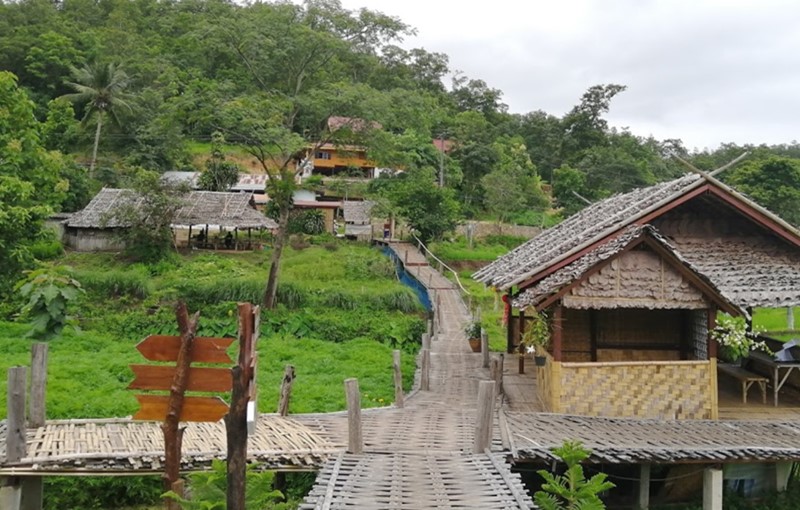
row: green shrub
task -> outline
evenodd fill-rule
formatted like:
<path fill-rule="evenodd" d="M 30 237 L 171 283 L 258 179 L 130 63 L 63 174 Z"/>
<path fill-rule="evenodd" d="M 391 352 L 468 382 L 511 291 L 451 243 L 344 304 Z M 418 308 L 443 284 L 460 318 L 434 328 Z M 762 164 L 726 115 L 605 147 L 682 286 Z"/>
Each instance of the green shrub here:
<path fill-rule="evenodd" d="M 85 510 L 118 508 L 133 505 L 154 504 L 158 502 L 162 491 L 163 483 L 159 476 L 128 476 L 124 477 L 44 477 L 44 510 L 80 509 Z"/>
<path fill-rule="evenodd" d="M 77 278 L 86 290 L 100 297 L 109 298 L 128 296 L 139 299 L 146 299 L 152 292 L 152 284 L 149 272 L 141 266 L 126 270 L 115 269 L 105 272 L 90 271 L 78 273 Z"/>
<path fill-rule="evenodd" d="M 16 289 L 27 302 L 23 308 L 21 316 L 30 321 L 31 329 L 27 336 L 42 339 L 48 339 L 59 336 L 64 328 L 68 324 L 72 323 L 72 318 L 67 313 L 68 304 L 76 300 L 80 294 L 84 292 L 79 282 L 72 277 L 72 268 L 65 266 L 57 266 L 50 268 L 43 268 L 32 271 L 26 271 L 27 278 L 17 284 Z"/>
<path fill-rule="evenodd" d="M 213 279 L 201 280 L 186 279 L 177 283 L 178 296 L 186 301 L 190 308 L 200 308 L 204 305 L 222 302 L 241 302 L 260 303 L 263 297 L 265 282 L 259 279 L 247 278 L 227 278 L 221 276 Z"/>
<path fill-rule="evenodd" d="M 308 292 L 300 286 L 289 282 L 279 283 L 276 293 L 277 303 L 282 305 L 289 309 L 299 309 L 305 304 L 308 299 Z"/>
<path fill-rule="evenodd" d="M 522 236 L 517 236 L 502 234 L 494 234 L 492 235 L 488 235 L 480 241 L 480 244 L 491 245 L 501 245 L 511 250 L 524 243 L 529 239 Z"/>
<path fill-rule="evenodd" d="M 64 251 L 62 243 L 54 239 L 42 239 L 33 243 L 30 248 L 31 254 L 38 260 L 43 261 L 55 259 L 63 255 Z"/>

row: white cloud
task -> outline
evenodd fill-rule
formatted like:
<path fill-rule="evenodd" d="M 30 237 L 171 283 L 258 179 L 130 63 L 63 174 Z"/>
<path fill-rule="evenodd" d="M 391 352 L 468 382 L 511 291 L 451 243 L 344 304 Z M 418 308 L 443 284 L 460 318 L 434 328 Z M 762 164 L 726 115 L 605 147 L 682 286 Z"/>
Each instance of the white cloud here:
<path fill-rule="evenodd" d="M 589 86 L 600 83 L 621 83 L 629 89 L 614 99 L 608 119 L 612 125 L 629 127 L 636 135 L 683 139 L 688 147 L 712 147 L 724 142 L 780 143 L 794 140 L 800 128 L 798 51 L 800 47 L 800 3 L 781 0 L 571 0 L 560 1 L 524 0 L 463 1 L 445 0 L 344 0 L 345 8 L 365 7 L 397 16 L 418 29 L 418 35 L 407 40 L 404 46 L 448 53 L 452 67 L 504 91 L 504 100 L 514 113 L 541 109 L 559 116 L 571 108 Z"/>

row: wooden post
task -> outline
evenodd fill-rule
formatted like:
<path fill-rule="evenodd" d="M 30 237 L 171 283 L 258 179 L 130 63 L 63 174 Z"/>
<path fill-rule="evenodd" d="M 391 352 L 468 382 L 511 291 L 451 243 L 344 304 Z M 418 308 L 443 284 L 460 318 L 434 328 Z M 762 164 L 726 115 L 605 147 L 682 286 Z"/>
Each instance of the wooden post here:
<path fill-rule="evenodd" d="M 26 454 L 26 421 L 25 423 L 27 369 L 23 367 L 13 367 L 8 369 L 7 380 L 7 419 L 6 458 L 7 462 L 16 462 L 22 459 Z M 19 510 L 21 506 L 21 498 L 22 492 L 20 479 L 16 477 L 1 478 L 2 484 L 0 488 L 0 507 L 4 510 Z"/>
<path fill-rule="evenodd" d="M 425 332 L 422 336 L 422 344 L 421 342 L 422 349 L 430 349 L 431 347 L 431 336 L 426 333 Z"/>
<path fill-rule="evenodd" d="M 429 318 L 427 321 L 426 327 L 426 331 L 428 335 L 432 335 L 433 331 L 433 320 Z"/>
<path fill-rule="evenodd" d="M 494 380 L 496 384 L 496 394 L 503 394 L 504 392 L 503 379 L 504 375 L 504 354 L 501 353 L 499 356 L 498 365 L 498 369 L 495 375 Z"/>
<path fill-rule="evenodd" d="M 238 363 L 231 370 L 233 384 L 232 388 L 230 408 L 225 418 L 227 446 L 227 510 L 245 510 L 245 505 L 247 451 L 247 405 L 250 398 L 250 388 L 251 370 L 253 358 L 253 342 L 255 330 L 255 318 L 252 305 L 248 303 L 239 303 L 237 307 L 239 312 L 239 352 Z"/>
<path fill-rule="evenodd" d="M 344 380 L 348 413 L 348 453 L 359 454 L 363 453 L 363 441 L 361 415 L 361 408 L 359 386 L 357 379 L 352 378 Z"/>
<path fill-rule="evenodd" d="M 430 350 L 425 349 L 421 351 L 421 370 L 420 387 L 421 391 L 429 391 L 430 389 L 429 377 L 430 367 Z"/>
<path fill-rule="evenodd" d="M 494 410 L 495 390 L 495 385 L 494 381 L 480 381 L 479 386 L 478 398 L 475 429 L 473 447 L 473 453 L 482 453 L 491 446 Z"/>
<path fill-rule="evenodd" d="M 46 419 L 46 405 L 45 401 L 46 391 L 48 344 L 44 343 L 34 343 L 32 346 L 31 379 L 29 411 L 29 428 L 36 428 L 44 426 Z M 22 487 L 21 504 L 22 510 L 41 510 L 43 506 L 43 478 L 30 476 L 22 478 Z"/>
<path fill-rule="evenodd" d="M 30 422 L 29 427 L 34 428 L 44 426 L 46 418 L 46 407 L 45 403 L 47 371 L 48 345 L 44 343 L 33 343 L 32 348 L 31 381 L 30 412 Z"/>
<path fill-rule="evenodd" d="M 792 464 L 794 464 L 790 461 L 780 461 L 776 462 L 775 479 L 775 487 L 774 487 L 777 492 L 782 492 L 786 491 L 789 478 L 791 474 Z"/>
<path fill-rule="evenodd" d="M 518 355 L 518 374 L 525 374 L 525 368 L 524 347 L 522 341 L 523 335 L 524 337 L 526 323 L 525 322 L 525 315 L 524 310 L 520 310 L 519 317 L 519 343 L 517 347 Z"/>
<path fill-rule="evenodd" d="M 171 385 L 167 413 L 164 421 L 161 426 L 164 437 L 165 455 L 165 472 L 163 476 L 165 490 L 171 490 L 174 483 L 180 479 L 180 470 L 182 438 L 184 429 L 179 428 L 180 418 L 182 412 L 185 392 L 188 381 L 192 345 L 196 332 L 199 315 L 199 311 L 190 320 L 185 303 L 179 302 L 176 306 L 176 318 L 178 323 L 181 339 L 181 343 L 176 362 L 176 371 Z M 165 500 L 167 508 L 178 509 L 177 503 L 171 500 Z"/>
<path fill-rule="evenodd" d="M 562 361 L 562 330 L 563 308 L 560 303 L 555 306 L 552 328 L 553 350 L 553 355 L 554 361 Z"/>
<path fill-rule="evenodd" d="M 791 306 L 787 307 L 787 329 L 790 330 L 794 330 L 795 328 L 795 324 L 794 317 L 793 308 L 794 307 Z"/>
<path fill-rule="evenodd" d="M 716 316 L 717 314 L 717 307 L 712 303 L 707 310 L 707 347 L 708 359 L 717 358 L 718 356 L 718 343 L 712 336 L 711 332 L 716 328 L 717 324 Z"/>
<path fill-rule="evenodd" d="M 399 350 L 393 350 L 393 373 L 395 393 L 395 406 L 399 408 L 404 408 L 404 394 L 402 384 L 401 358 L 401 354 Z"/>
<path fill-rule="evenodd" d="M 480 322 L 482 317 L 482 309 L 480 305 L 476 307 L 475 313 L 474 315 L 475 321 Z M 471 301 L 471 297 L 470 295 L 470 299 Z"/>
<path fill-rule="evenodd" d="M 293 382 L 295 378 L 295 370 L 293 365 L 286 365 L 282 382 L 278 407 L 278 412 L 280 416 L 287 416 L 288 412 L 291 393 Z"/>
<path fill-rule="evenodd" d="M 481 328 L 481 341 L 482 363 L 482 368 L 488 368 L 490 360 L 488 342 L 488 334 L 484 328 Z"/>
<path fill-rule="evenodd" d="M 639 488 L 638 507 L 639 510 L 649 510 L 650 490 L 651 464 L 640 464 L 640 471 Z"/>
<path fill-rule="evenodd" d="M 722 470 L 715 466 L 704 470 L 703 485 L 703 510 L 722 510 L 723 490 L 723 474 Z"/>

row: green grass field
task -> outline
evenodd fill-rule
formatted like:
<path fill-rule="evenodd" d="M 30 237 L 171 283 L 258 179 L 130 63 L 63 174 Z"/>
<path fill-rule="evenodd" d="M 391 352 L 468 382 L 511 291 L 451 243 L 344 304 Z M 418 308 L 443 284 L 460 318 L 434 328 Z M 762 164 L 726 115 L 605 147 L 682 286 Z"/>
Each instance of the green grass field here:
<path fill-rule="evenodd" d="M 423 312 L 411 292 L 396 280 L 390 263 L 381 253 L 364 246 L 341 244 L 334 250 L 318 246 L 286 251 L 282 281 L 286 301 L 277 310 L 263 313 L 259 345 L 258 407 L 261 412 L 275 412 L 284 365 L 293 363 L 297 376 L 293 389 L 291 413 L 337 411 L 345 408 L 343 379 L 358 377 L 365 407 L 386 406 L 393 401 L 392 349 L 402 348 L 405 385 L 408 389 L 413 381 L 414 357 L 424 325 Z M 48 418 L 91 418 L 128 416 L 136 410 L 135 392 L 125 389 L 134 376 L 127 365 L 145 362 L 134 346 L 148 334 L 173 334 L 177 332 L 172 306 L 176 298 L 188 296 L 190 311 L 201 310 L 199 334 L 209 336 L 236 335 L 235 302 L 243 297 L 259 299 L 266 279 L 267 252 L 226 255 L 195 254 L 166 261 L 153 266 L 130 265 L 107 254 L 68 254 L 58 262 L 72 265 L 79 281 L 86 281 L 86 294 L 73 309 L 82 330 L 66 329 L 62 336 L 49 342 L 47 410 Z M 30 364 L 31 339 L 25 337 L 27 325 L 0 321 L 0 368 Z M 0 382 L 0 417 L 6 416 L 4 377 Z"/>

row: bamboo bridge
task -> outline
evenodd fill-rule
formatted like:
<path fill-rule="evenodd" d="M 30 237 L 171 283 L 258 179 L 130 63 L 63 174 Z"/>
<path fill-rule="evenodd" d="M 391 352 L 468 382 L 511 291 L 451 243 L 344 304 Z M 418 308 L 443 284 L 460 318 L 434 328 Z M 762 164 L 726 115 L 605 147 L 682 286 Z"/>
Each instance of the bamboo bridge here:
<path fill-rule="evenodd" d="M 348 453 L 348 416 L 346 412 L 289 415 L 262 414 L 248 444 L 248 459 L 266 469 L 319 472 L 316 482 L 300 509 L 418 509 L 427 508 L 530 509 L 535 507 L 512 463 L 528 462 L 544 467 L 555 460 L 550 450 L 568 439 L 580 440 L 593 451 L 589 462 L 619 464 L 692 463 L 717 467 L 721 462 L 782 462 L 800 459 L 800 427 L 789 421 L 646 420 L 544 414 L 535 396 L 533 374 L 517 375 L 515 359 L 500 360 L 491 375 L 483 355 L 470 352 L 463 330 L 470 317 L 458 286 L 428 264 L 426 258 L 410 243 L 387 243 L 408 272 L 429 290 L 436 324 L 429 344 L 428 361 L 420 360 L 413 389 L 401 406 L 362 410 L 363 452 Z M 49 420 L 44 426 L 27 430 L 26 452 L 18 462 L 6 461 L 6 424 L 0 421 L 0 477 L 38 477 L 54 475 L 95 475 L 106 476 L 160 473 L 163 468 L 164 445 L 159 423 L 117 419 Z M 183 441 L 182 470 L 187 471 L 207 469 L 212 460 L 226 458 L 225 426 L 221 423 L 187 423 Z M 498 371 L 502 389 L 491 408 L 491 434 L 485 449 L 475 454 L 475 436 L 479 421 L 478 389 L 482 381 L 498 380 Z M 648 482 L 641 493 L 646 500 Z"/>

